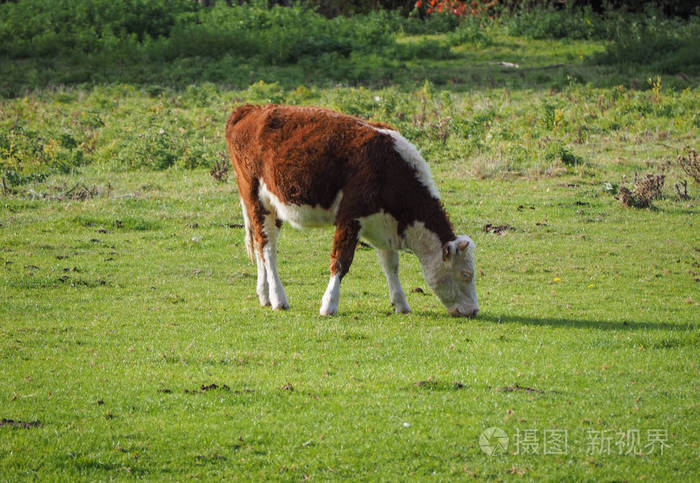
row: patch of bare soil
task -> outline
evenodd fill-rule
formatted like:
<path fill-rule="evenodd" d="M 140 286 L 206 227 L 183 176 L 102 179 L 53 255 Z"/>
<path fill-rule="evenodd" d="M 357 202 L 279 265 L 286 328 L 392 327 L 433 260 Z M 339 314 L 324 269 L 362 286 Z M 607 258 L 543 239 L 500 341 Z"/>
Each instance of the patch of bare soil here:
<path fill-rule="evenodd" d="M 218 389 L 226 391 L 230 391 L 230 387 L 226 385 L 218 386 L 217 384 L 213 383 L 212 384 L 206 385 L 201 385 L 200 389 L 203 391 L 206 391 Z"/>
<path fill-rule="evenodd" d="M 11 427 L 21 428 L 28 429 L 41 426 L 41 422 L 39 420 L 26 422 L 25 421 L 2 418 L 0 421 L 0 427 L 6 426 Z"/>
<path fill-rule="evenodd" d="M 516 383 L 515 385 L 511 386 L 507 386 L 502 388 L 502 391 L 506 392 L 521 391 L 536 393 L 542 394 L 546 392 L 543 390 L 538 389 L 524 386 L 520 386 L 520 385 Z"/>
<path fill-rule="evenodd" d="M 436 380 L 431 377 L 430 376 L 427 380 L 419 381 L 413 384 L 414 387 L 426 390 L 438 391 L 457 390 L 463 389 L 465 388 L 464 384 L 459 381 L 456 381 L 452 383 Z"/>
<path fill-rule="evenodd" d="M 494 225 L 490 223 L 484 226 L 482 230 L 487 233 L 491 233 L 499 235 L 504 235 L 508 231 L 513 231 L 516 229 L 512 226 L 507 224 L 499 225 Z"/>

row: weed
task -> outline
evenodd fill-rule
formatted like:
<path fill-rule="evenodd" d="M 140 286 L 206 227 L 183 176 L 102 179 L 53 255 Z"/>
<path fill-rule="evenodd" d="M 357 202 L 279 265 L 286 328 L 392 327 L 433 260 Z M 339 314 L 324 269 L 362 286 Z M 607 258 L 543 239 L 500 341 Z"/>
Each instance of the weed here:
<path fill-rule="evenodd" d="M 679 199 L 679 200 L 683 201 L 691 199 L 690 198 L 687 191 L 687 181 L 685 180 L 681 180 L 683 181 L 680 181 L 674 185 Z"/>
<path fill-rule="evenodd" d="M 618 190 L 617 198 L 624 206 L 638 208 L 648 208 L 652 206 L 652 201 L 662 197 L 662 191 L 665 179 L 664 173 L 658 174 L 648 174 L 639 178 L 635 172 L 633 188 L 631 189 L 625 186 L 620 186 Z"/>
<path fill-rule="evenodd" d="M 693 179 L 696 183 L 700 183 L 700 160 L 695 149 L 687 146 L 683 149 L 683 153 L 678 155 L 677 159 L 681 168 L 685 174 Z"/>
<path fill-rule="evenodd" d="M 100 192 L 97 186 L 88 186 L 83 183 L 77 183 L 67 190 L 54 198 L 58 200 L 63 200 L 68 199 L 78 201 L 82 201 L 96 197 Z"/>
<path fill-rule="evenodd" d="M 556 144 L 549 148 L 548 151 L 545 155 L 545 159 L 550 162 L 559 161 L 566 166 L 571 167 L 582 164 L 584 161 L 582 157 L 576 155 L 569 149 L 565 146 Z"/>
<path fill-rule="evenodd" d="M 221 183 L 225 183 L 228 178 L 230 161 L 229 161 L 224 153 L 220 152 L 218 153 L 221 160 L 216 160 L 210 170 L 210 174 L 217 182 Z"/>

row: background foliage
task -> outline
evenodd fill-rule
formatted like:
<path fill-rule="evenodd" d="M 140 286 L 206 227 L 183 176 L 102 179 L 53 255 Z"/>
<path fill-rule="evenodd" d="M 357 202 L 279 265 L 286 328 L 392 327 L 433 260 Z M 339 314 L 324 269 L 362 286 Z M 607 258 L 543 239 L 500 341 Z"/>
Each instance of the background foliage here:
<path fill-rule="evenodd" d="M 658 73 L 696 74 L 700 66 L 700 49 L 694 48 L 700 31 L 697 15 L 683 20 L 662 15 L 658 10 L 648 9 L 642 13 L 624 13 L 615 9 L 599 13 L 590 8 L 519 7 L 491 18 L 434 13 L 424 18 L 400 15 L 399 11 L 375 10 L 349 17 L 328 18 L 303 6 L 268 8 L 265 1 L 228 6 L 224 1 L 206 9 L 189 0 L 165 1 L 129 0 L 121 3 L 104 0 L 25 0 L 0 5 L 0 92 L 3 96 L 16 96 L 34 88 L 62 84 L 122 82 L 180 87 L 205 81 L 245 87 L 257 79 L 278 80 L 291 86 L 310 81 L 318 85 L 341 82 L 356 85 L 360 83 L 380 85 L 389 81 L 386 73 L 400 71 L 407 62 L 451 58 L 457 45 L 487 45 L 493 36 L 503 34 L 538 39 L 580 39 L 609 41 L 604 53 L 591 57 L 591 64 L 650 67 Z M 402 42 L 405 36 L 450 33 L 446 39 L 423 37 Z M 279 75 L 278 68 L 287 68 L 285 75 Z"/>

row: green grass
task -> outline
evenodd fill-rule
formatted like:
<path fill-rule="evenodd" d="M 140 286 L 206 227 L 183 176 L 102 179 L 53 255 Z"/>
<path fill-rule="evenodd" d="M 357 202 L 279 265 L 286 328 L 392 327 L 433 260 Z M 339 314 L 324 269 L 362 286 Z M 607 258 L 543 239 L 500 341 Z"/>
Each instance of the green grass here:
<path fill-rule="evenodd" d="M 588 67 L 582 59 L 603 46 L 589 41 L 531 41 L 497 36 L 487 50 L 453 47 L 454 57 L 425 64 L 426 76 L 408 62 L 397 87 L 349 88 L 261 83 L 240 90 L 206 83 L 185 89 L 121 84 L 41 89 L 19 98 L 0 100 L 0 145 L 9 191 L 0 202 L 0 419 L 42 423 L 37 427 L 0 426 L 0 476 L 9 479 L 304 479 L 382 480 L 469 477 L 484 479 L 615 480 L 695 480 L 700 478 L 698 385 L 700 248 L 697 235 L 698 187 L 689 183 L 690 200 L 678 201 L 672 185 L 683 177 L 673 161 L 682 146 L 698 142 L 698 79 L 662 76 L 657 89 L 643 70 L 617 88 L 619 71 Z M 255 292 L 255 268 L 246 258 L 235 182 L 215 183 L 206 170 L 224 149 L 223 122 L 234 104 L 267 101 L 323 105 L 394 124 L 424 151 L 455 226 L 476 240 L 480 315 L 474 320 L 452 319 L 423 282 L 416 257 L 403 253 L 401 275 L 413 314 L 392 315 L 386 286 L 373 252 L 359 247 L 351 272 L 343 282 L 339 316 L 326 319 L 317 315 L 326 280 L 333 229 L 297 231 L 285 226 L 280 242 L 280 272 L 292 306 L 287 312 L 259 308 Z M 666 167 L 665 197 L 648 210 L 625 209 L 603 186 Z M 479 447 L 479 434 L 495 425 L 511 436 L 507 454 L 488 456 Z M 544 431 L 566 430 L 569 447 L 565 455 L 544 454 Z M 642 455 L 618 455 L 618 433 L 639 430 Z M 537 454 L 515 454 L 516 431 L 538 430 Z M 610 452 L 588 454 L 590 430 L 612 437 Z M 564 63 L 564 67 L 511 73 L 489 62 L 502 60 L 535 67 Z M 650 430 L 665 430 L 667 448 L 645 448 Z M 483 231 L 487 223 L 512 226 L 502 236 Z M 85 199 L 72 199 L 80 187 L 89 188 Z"/>

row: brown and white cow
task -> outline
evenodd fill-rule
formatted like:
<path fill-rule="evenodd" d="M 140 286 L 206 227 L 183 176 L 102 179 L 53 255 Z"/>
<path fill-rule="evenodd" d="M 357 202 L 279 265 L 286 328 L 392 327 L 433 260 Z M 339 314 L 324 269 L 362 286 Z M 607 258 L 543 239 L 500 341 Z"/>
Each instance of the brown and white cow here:
<path fill-rule="evenodd" d="M 330 266 L 330 281 L 322 300 L 320 314 L 329 315 L 337 313 L 341 279 L 349 270 L 358 241 L 362 236 L 375 248 L 389 286 L 390 299 L 397 312 L 408 313 L 410 309 L 398 277 L 399 249 L 410 249 L 418 256 L 426 282 L 453 316 L 474 316 L 479 311 L 475 286 L 474 243 L 468 236 L 455 236 L 426 162 L 412 144 L 390 127 L 320 108 L 270 105 L 263 106 L 245 105 L 236 109 L 228 120 L 226 130 L 227 145 L 236 174 L 246 230 L 245 241 L 249 256 L 258 263 L 257 292 L 261 304 L 277 309 L 288 309 L 289 305 L 276 268 L 276 243 L 283 220 L 298 228 L 328 225 L 336 226 Z"/>

